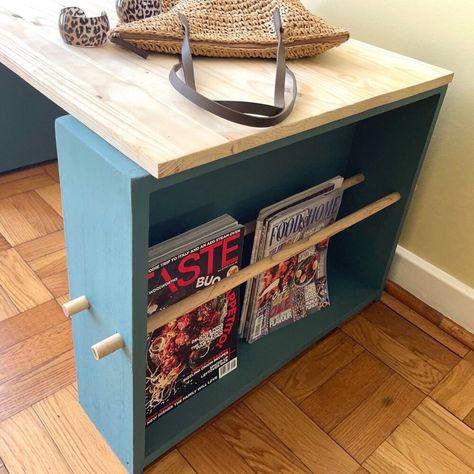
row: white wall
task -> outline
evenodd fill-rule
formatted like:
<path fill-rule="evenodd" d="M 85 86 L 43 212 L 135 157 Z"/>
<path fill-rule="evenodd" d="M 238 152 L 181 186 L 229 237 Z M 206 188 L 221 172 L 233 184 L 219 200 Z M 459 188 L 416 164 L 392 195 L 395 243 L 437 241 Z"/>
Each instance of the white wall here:
<path fill-rule="evenodd" d="M 469 286 L 474 288 L 474 0 L 398 0 L 394 1 L 374 0 L 302 0 L 308 8 L 334 25 L 348 28 L 352 37 L 455 71 L 455 78 L 448 91 L 428 153 L 416 193 L 414 197 L 400 243 L 405 248 Z"/>

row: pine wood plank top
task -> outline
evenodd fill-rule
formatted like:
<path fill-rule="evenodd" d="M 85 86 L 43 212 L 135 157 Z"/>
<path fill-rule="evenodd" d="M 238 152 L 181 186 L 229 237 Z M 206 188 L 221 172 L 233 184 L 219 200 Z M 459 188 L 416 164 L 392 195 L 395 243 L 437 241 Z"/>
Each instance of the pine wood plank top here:
<path fill-rule="evenodd" d="M 155 177 L 166 176 L 340 119 L 448 84 L 452 78 L 452 72 L 353 40 L 319 57 L 289 62 L 297 78 L 299 91 L 294 112 L 284 123 L 270 129 L 256 129 L 230 123 L 200 110 L 177 93 L 169 84 L 168 74 L 178 57 L 154 54 L 145 60 L 111 43 L 99 48 L 78 48 L 65 45 L 60 38 L 57 25 L 59 12 L 64 3 L 57 0 L 38 2 L 34 0 L 3 0 L 0 9 L 0 61 Z M 272 102 L 275 62 L 263 60 L 235 60 L 199 58 L 196 62 L 198 88 L 211 97 Z M 98 15 L 104 5 L 97 0 L 87 0 L 82 6 L 88 15 Z M 113 26 L 117 22 L 111 6 L 107 12 Z"/>

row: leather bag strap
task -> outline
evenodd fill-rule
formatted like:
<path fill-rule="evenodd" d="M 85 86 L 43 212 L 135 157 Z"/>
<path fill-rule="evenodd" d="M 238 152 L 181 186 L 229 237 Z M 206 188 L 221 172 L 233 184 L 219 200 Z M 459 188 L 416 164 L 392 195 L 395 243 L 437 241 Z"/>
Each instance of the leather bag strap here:
<path fill-rule="evenodd" d="M 192 56 L 189 35 L 189 28 L 185 15 L 179 14 L 179 18 L 184 30 L 184 36 L 181 53 L 180 62 L 171 69 L 169 79 L 174 88 L 190 101 L 202 108 L 224 119 L 244 125 L 256 127 L 268 127 L 280 123 L 291 113 L 297 96 L 297 85 L 296 78 L 293 73 L 286 65 L 284 44 L 282 38 L 282 30 L 280 13 L 277 8 L 273 13 L 273 19 L 278 42 L 276 63 L 277 63 L 274 93 L 274 105 L 242 101 L 212 100 L 199 93 L 196 89 Z M 292 87 L 292 96 L 289 103 L 285 104 L 285 85 L 287 76 L 291 79 Z M 177 75 L 182 69 L 184 81 Z"/>

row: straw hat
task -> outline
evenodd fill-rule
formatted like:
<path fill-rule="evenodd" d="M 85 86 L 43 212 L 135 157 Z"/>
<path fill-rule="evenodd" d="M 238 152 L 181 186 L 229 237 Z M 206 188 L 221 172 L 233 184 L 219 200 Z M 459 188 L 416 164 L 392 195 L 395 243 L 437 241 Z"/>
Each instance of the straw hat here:
<path fill-rule="evenodd" d="M 316 55 L 341 44 L 349 38 L 349 33 L 345 29 L 332 27 L 322 19 L 310 12 L 297 0 L 162 0 L 163 13 L 157 16 L 117 26 L 110 34 L 144 50 L 174 54 L 180 54 L 183 37 L 183 27 L 178 15 L 185 15 L 189 28 L 191 51 L 195 55 L 222 57 L 251 57 L 276 58 L 277 38 L 272 14 L 276 9 L 280 11 L 286 58 L 298 58 Z"/>

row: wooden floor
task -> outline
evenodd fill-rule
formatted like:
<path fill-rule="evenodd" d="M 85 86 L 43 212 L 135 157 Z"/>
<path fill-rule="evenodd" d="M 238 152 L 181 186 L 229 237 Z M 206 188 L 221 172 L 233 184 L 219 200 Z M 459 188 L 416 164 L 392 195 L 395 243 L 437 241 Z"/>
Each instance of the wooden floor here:
<path fill-rule="evenodd" d="M 375 473 L 474 473 L 474 352 L 389 294 L 384 294 L 381 302 L 375 303 L 321 341 L 270 379 L 148 468 L 146 473 L 250 473 L 254 472 Z M 62 315 L 59 303 L 67 299 L 67 280 L 57 168 L 54 163 L 0 176 L 0 459 L 0 473 L 122 473 L 123 468 L 82 411 L 77 401 L 70 323 Z"/>

